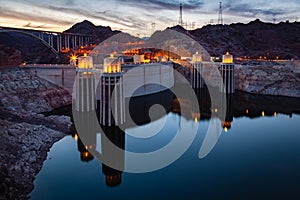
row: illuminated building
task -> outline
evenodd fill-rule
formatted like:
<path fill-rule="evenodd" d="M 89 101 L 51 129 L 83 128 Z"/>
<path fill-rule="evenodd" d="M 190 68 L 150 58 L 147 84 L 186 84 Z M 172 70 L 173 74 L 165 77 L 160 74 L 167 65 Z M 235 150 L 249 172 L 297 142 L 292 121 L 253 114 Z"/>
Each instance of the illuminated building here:
<path fill-rule="evenodd" d="M 133 60 L 134 58 L 134 63 L 136 64 L 140 64 L 145 62 L 144 57 L 144 55 L 134 55 Z"/>
<path fill-rule="evenodd" d="M 224 56 L 223 54 L 222 62 L 220 68 L 221 76 L 223 81 L 223 85 L 220 87 L 220 91 L 224 93 L 234 93 L 235 89 L 234 72 L 233 56 L 228 53 L 230 52 L 227 52 Z"/>

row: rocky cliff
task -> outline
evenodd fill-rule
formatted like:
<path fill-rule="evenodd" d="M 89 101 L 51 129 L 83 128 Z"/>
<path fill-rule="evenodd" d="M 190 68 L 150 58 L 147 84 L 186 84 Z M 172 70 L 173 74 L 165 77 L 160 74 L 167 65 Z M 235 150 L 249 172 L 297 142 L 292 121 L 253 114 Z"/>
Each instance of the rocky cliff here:
<path fill-rule="evenodd" d="M 37 77 L 29 71 L 17 68 L 0 68 L 0 136 L 0 199 L 27 199 L 27 196 L 33 188 L 33 181 L 35 176 L 40 170 L 50 148 L 54 142 L 62 138 L 68 132 L 71 121 L 69 117 L 63 116 L 45 116 L 39 113 L 54 110 L 52 109 L 71 104 L 71 95 L 64 89 L 56 86 L 42 79 Z"/>
<path fill-rule="evenodd" d="M 292 97 L 300 98 L 300 74 L 294 72 L 294 68 L 290 67 L 290 64 L 279 64 L 275 62 L 271 62 L 262 64 L 258 65 L 235 65 L 235 86 L 236 90 L 242 91 L 255 94 L 270 95 Z M 219 81 L 216 77 L 212 75 L 215 70 L 211 70 L 211 66 L 205 66 L 203 74 L 209 85 L 213 87 L 219 87 Z M 191 71 L 186 67 L 184 67 L 176 63 L 173 68 L 183 75 L 187 80 L 191 80 Z M 218 67 L 218 63 L 214 66 Z"/>
<path fill-rule="evenodd" d="M 236 89 L 239 90 L 251 93 L 259 94 L 272 95 L 294 97 L 300 98 L 300 80 L 297 76 L 291 69 L 287 67 L 282 65 L 268 66 L 247 66 L 235 65 L 235 81 Z"/>

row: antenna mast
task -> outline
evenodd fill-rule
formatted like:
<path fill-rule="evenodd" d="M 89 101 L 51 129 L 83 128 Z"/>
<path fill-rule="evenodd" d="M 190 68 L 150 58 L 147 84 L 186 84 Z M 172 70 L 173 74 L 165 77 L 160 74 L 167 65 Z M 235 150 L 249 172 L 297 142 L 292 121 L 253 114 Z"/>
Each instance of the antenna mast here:
<path fill-rule="evenodd" d="M 183 22 L 182 11 L 182 3 L 180 3 L 180 12 L 178 24 L 181 26 L 183 26 Z"/>
<path fill-rule="evenodd" d="M 223 25 L 223 21 L 222 12 L 222 2 L 220 2 L 219 10 L 218 23 L 219 24 Z"/>
<path fill-rule="evenodd" d="M 154 22 L 151 23 L 152 31 L 151 29 L 152 33 L 150 34 L 154 34 L 155 30 L 156 23 Z"/>

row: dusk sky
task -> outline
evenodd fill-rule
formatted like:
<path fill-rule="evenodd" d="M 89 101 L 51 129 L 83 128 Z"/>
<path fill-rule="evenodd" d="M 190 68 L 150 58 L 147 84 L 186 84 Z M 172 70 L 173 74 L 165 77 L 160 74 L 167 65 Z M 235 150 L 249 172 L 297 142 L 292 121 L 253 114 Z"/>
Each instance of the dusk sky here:
<path fill-rule="evenodd" d="M 157 0 L 142 0 L 138 1 L 132 0 L 112 0 L 108 1 L 96 0 L 53 0 L 49 1 L 37 0 L 0 0 L 0 26 L 19 27 L 37 28 L 45 30 L 62 31 L 67 29 L 74 24 L 82 21 L 86 19 L 97 25 L 109 26 L 115 29 L 130 33 L 134 35 L 147 36 L 151 33 L 151 23 L 155 21 L 155 25 L 156 30 L 161 30 L 178 23 L 179 13 L 179 3 L 183 3 L 183 21 L 188 24 L 195 23 L 195 28 L 201 27 L 209 22 L 216 23 L 218 18 L 219 0 L 181 0 L 177 1 Z M 272 22 L 275 18 L 276 22 L 289 20 L 294 21 L 300 17 L 300 4 L 299 0 L 260 0 L 256 1 L 250 0 L 223 0 L 223 18 L 225 24 L 240 22 L 247 23 L 258 18 L 263 21 Z"/>

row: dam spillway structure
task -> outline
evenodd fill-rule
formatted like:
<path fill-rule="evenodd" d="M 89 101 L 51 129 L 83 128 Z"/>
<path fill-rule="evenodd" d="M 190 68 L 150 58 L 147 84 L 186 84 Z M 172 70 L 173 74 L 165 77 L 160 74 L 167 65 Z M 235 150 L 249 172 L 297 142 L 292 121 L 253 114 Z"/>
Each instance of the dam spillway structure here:
<path fill-rule="evenodd" d="M 220 92 L 228 94 L 230 93 L 234 93 L 235 91 L 234 71 L 234 69 L 233 56 L 228 53 L 230 52 L 226 52 L 226 53 L 222 58 L 222 62 L 220 66 L 220 71 L 223 82 L 220 87 Z"/>
<path fill-rule="evenodd" d="M 204 81 L 202 76 L 203 74 L 203 68 L 202 59 L 201 55 L 197 52 L 192 56 L 192 61 L 191 78 L 191 82 L 192 86 L 194 89 L 203 88 L 204 86 Z"/>
<path fill-rule="evenodd" d="M 103 68 L 103 72 L 100 78 L 100 109 L 99 107 L 100 113 L 100 124 L 104 126 L 118 126 L 125 123 L 125 107 L 124 86 L 122 77 L 124 73 L 121 70 L 121 64 L 118 58 L 112 55 L 104 59 Z"/>

